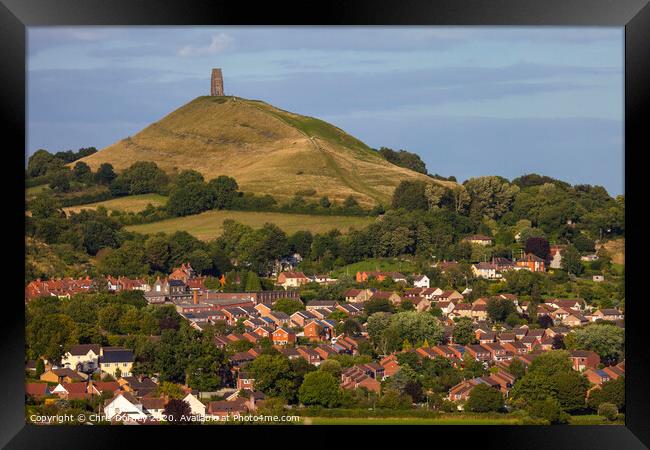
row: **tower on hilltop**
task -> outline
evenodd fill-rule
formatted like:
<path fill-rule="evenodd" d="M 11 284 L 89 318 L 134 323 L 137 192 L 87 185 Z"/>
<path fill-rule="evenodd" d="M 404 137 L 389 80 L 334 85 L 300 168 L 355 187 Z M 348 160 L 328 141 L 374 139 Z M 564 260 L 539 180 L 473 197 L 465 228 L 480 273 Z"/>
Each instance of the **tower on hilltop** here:
<path fill-rule="evenodd" d="M 219 68 L 213 68 L 211 78 L 211 96 L 224 96 L 223 81 L 222 70 Z"/>

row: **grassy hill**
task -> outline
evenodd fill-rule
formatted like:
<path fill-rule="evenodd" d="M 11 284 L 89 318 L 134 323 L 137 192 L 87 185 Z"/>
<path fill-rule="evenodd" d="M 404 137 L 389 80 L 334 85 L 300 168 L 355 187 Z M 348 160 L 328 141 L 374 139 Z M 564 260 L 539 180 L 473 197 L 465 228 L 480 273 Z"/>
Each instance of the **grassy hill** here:
<path fill-rule="evenodd" d="M 362 142 L 336 127 L 321 120 L 288 112 L 263 102 L 227 96 L 221 97 L 202 96 L 193 100 L 131 137 L 126 138 L 82 160 L 96 170 L 101 163 L 110 162 L 119 172 L 137 161 L 153 161 L 168 172 L 190 168 L 199 171 L 209 180 L 221 174 L 235 177 L 242 191 L 273 195 L 279 200 L 285 200 L 306 189 L 316 189 L 314 197 L 329 196 L 331 200 L 341 201 L 351 194 L 364 206 L 388 202 L 395 187 L 404 179 L 433 181 L 425 175 L 391 164 Z M 455 184 L 450 182 L 434 181 L 442 184 Z"/>
<path fill-rule="evenodd" d="M 127 226 L 126 230 L 144 234 L 154 234 L 159 232 L 170 233 L 177 231 L 186 231 L 202 240 L 208 240 L 213 239 L 221 234 L 224 220 L 231 219 L 257 229 L 267 222 L 276 224 L 288 234 L 301 230 L 308 230 L 314 233 L 321 233 L 336 228 L 343 232 L 347 231 L 352 227 L 359 229 L 364 227 L 377 219 L 373 217 L 313 215 L 266 212 L 232 211 L 224 210 L 212 210 L 200 214 L 176 218 L 145 224 Z"/>
<path fill-rule="evenodd" d="M 128 212 L 138 212 L 143 210 L 150 204 L 155 207 L 166 204 L 168 197 L 162 195 L 150 193 L 150 194 L 135 195 L 116 198 L 104 201 L 85 204 L 63 208 L 66 213 L 74 212 L 78 212 L 83 209 L 95 209 L 100 206 L 102 206 L 109 210 L 114 210 Z"/>

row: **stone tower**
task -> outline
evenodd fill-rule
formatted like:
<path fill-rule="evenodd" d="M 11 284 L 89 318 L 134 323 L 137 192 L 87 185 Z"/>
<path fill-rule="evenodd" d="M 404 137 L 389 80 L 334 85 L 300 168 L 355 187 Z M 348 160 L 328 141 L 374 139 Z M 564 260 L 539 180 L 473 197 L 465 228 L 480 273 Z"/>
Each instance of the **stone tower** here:
<path fill-rule="evenodd" d="M 220 68 L 213 68 L 211 78 L 211 96 L 224 96 L 223 81 L 222 72 Z"/>

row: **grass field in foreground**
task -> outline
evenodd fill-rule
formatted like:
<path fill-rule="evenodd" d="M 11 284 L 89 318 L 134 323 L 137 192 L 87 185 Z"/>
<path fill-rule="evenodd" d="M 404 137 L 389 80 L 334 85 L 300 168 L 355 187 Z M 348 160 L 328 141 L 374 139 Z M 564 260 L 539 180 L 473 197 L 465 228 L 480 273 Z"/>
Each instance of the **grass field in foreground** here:
<path fill-rule="evenodd" d="M 319 417 L 305 417 L 300 423 L 304 425 L 516 425 L 520 424 L 520 420 L 516 418 L 476 418 L 472 417 L 444 418 L 419 418 L 415 417 L 407 418 L 349 418 L 341 417 L 337 418 Z"/>
<path fill-rule="evenodd" d="M 351 227 L 362 228 L 374 221 L 375 217 L 337 216 L 311 215 L 267 212 L 232 211 L 225 210 L 212 210 L 197 215 L 175 218 L 146 224 L 134 225 L 125 228 L 129 231 L 145 234 L 154 234 L 159 232 L 170 233 L 178 231 L 186 231 L 202 240 L 210 240 L 222 234 L 222 223 L 228 218 L 255 228 L 259 228 L 265 223 L 272 223 L 278 226 L 288 234 L 301 230 L 308 230 L 314 233 L 325 232 L 337 227 L 342 233 L 348 231 Z"/>
<path fill-rule="evenodd" d="M 116 198 L 104 201 L 86 204 L 63 208 L 66 213 L 73 212 L 78 212 L 83 209 L 95 209 L 100 206 L 103 206 L 109 210 L 116 210 L 128 212 L 138 212 L 144 210 L 148 204 L 152 204 L 154 207 L 164 205 L 167 201 L 167 197 L 157 194 L 151 193 L 149 194 L 135 195 Z"/>

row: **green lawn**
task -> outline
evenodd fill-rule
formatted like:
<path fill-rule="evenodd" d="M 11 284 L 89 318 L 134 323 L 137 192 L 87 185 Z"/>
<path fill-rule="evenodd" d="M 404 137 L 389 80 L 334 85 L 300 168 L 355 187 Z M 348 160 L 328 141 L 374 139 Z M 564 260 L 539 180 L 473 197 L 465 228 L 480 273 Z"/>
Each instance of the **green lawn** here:
<path fill-rule="evenodd" d="M 168 197 L 153 193 L 148 194 L 136 195 L 116 198 L 104 201 L 80 205 L 64 208 L 65 213 L 74 212 L 78 212 L 83 209 L 95 209 L 100 206 L 103 206 L 109 210 L 117 210 L 127 212 L 138 212 L 144 210 L 148 204 L 152 204 L 154 207 L 166 204 Z"/>
<path fill-rule="evenodd" d="M 520 419 L 510 417 L 498 418 L 486 418 L 466 417 L 460 416 L 458 417 L 426 418 L 409 417 L 399 418 L 340 418 L 318 417 L 306 417 L 302 419 L 301 424 L 306 425 L 516 425 L 520 424 Z"/>
<path fill-rule="evenodd" d="M 129 231 L 145 234 L 152 234 L 160 232 L 171 233 L 178 231 L 186 231 L 202 240 L 209 240 L 218 237 L 222 232 L 222 224 L 228 218 L 255 228 L 259 228 L 265 223 L 274 223 L 288 234 L 301 230 L 308 230 L 314 233 L 321 233 L 336 228 L 345 233 L 352 227 L 360 229 L 373 222 L 376 218 L 370 217 L 346 216 L 333 216 L 264 212 L 235 211 L 225 210 L 213 210 L 194 215 L 164 220 L 147 224 L 132 225 L 125 228 Z"/>
<path fill-rule="evenodd" d="M 44 185 L 40 185 L 27 188 L 25 191 L 26 198 L 31 198 L 35 196 L 39 193 L 41 192 L 50 190 L 49 185 L 47 184 L 42 184 Z"/>
<path fill-rule="evenodd" d="M 416 270 L 415 265 L 410 261 L 401 260 L 397 258 L 371 258 L 345 266 L 333 272 L 334 277 L 344 274 L 354 275 L 358 271 L 385 271 L 412 272 Z"/>

